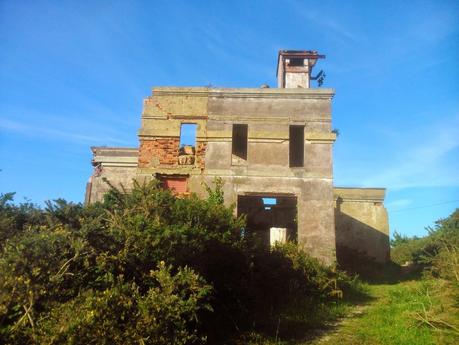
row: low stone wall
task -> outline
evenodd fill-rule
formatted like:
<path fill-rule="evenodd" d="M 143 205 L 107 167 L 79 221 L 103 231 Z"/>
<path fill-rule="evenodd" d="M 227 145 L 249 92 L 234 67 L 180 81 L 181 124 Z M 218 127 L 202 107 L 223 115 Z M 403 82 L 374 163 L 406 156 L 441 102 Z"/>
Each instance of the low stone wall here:
<path fill-rule="evenodd" d="M 350 251 L 356 251 L 363 253 L 379 262 L 386 262 L 390 260 L 389 228 L 387 211 L 383 205 L 385 194 L 385 189 L 379 188 L 334 188 L 336 241 L 338 262 L 340 259 L 340 253 L 346 252 L 348 256 Z"/>

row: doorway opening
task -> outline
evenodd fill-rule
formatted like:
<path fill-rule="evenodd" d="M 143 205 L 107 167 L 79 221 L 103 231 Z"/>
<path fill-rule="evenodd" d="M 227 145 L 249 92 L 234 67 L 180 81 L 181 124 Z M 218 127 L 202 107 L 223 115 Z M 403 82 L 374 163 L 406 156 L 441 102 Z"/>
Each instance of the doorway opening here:
<path fill-rule="evenodd" d="M 248 195 L 238 195 L 237 210 L 238 215 L 246 214 L 247 218 L 247 232 L 254 234 L 261 239 L 266 246 L 271 246 L 278 242 L 297 241 L 297 200 L 296 196 L 290 195 L 266 194 L 250 194 Z"/>

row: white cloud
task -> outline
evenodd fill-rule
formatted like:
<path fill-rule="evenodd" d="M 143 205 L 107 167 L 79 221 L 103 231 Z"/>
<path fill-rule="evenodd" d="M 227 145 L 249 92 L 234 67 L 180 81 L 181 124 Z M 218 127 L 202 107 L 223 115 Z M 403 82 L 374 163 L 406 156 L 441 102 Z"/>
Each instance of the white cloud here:
<path fill-rule="evenodd" d="M 362 186 L 386 186 L 392 189 L 398 189 L 414 187 L 459 186 L 459 173 L 456 171 L 458 159 L 457 155 L 459 148 L 459 116 L 452 119 L 444 119 L 441 125 L 432 126 L 428 128 L 412 130 L 412 133 L 407 133 L 407 140 L 399 143 L 399 151 L 394 153 L 387 162 L 387 168 L 372 176 L 363 179 Z"/>
<path fill-rule="evenodd" d="M 409 205 L 413 203 L 413 200 L 409 199 L 400 199 L 387 203 L 386 206 L 387 208 L 393 211 L 394 210 L 399 210 L 404 208 Z"/>
<path fill-rule="evenodd" d="M 306 22 L 312 22 L 316 26 L 321 27 L 327 30 L 327 33 L 332 33 L 334 37 L 341 41 L 345 41 L 355 43 L 353 44 L 357 43 L 362 40 L 362 36 L 357 34 L 337 16 L 330 16 L 330 14 L 326 14 L 316 10 L 311 6 L 305 6 L 303 2 L 291 0 L 290 3 L 295 9 L 297 14 L 298 14 L 304 18 Z"/>
<path fill-rule="evenodd" d="M 43 127 L 26 124 L 16 121 L 3 118 L 0 121 L 0 129 L 24 136 L 45 138 L 49 140 L 64 141 L 68 141 L 85 145 L 103 142 L 108 144 L 127 145 L 129 144 L 129 142 L 100 133 L 94 133 L 94 131 L 90 134 L 82 133 L 75 130 L 65 130 L 57 128 L 47 127 Z M 72 129 L 72 126 L 68 127 Z"/>

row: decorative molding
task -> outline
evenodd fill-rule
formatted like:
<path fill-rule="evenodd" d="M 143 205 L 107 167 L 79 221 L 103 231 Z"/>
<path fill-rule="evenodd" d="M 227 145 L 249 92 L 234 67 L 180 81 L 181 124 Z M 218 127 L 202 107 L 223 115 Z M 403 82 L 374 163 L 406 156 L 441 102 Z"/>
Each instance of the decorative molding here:
<path fill-rule="evenodd" d="M 342 201 L 347 202 L 383 202 L 385 197 L 385 193 L 386 189 L 384 188 L 352 188 L 338 187 L 334 187 L 333 190 L 335 200 L 341 199 Z"/>
<path fill-rule="evenodd" d="M 287 99 L 291 98 L 296 99 L 326 99 L 331 100 L 335 93 L 334 89 L 304 88 L 291 89 L 283 88 L 206 88 L 198 87 L 194 88 L 170 87 L 160 87 L 156 88 L 153 88 L 153 96 L 191 96 L 198 97 L 221 98 L 278 98 Z"/>

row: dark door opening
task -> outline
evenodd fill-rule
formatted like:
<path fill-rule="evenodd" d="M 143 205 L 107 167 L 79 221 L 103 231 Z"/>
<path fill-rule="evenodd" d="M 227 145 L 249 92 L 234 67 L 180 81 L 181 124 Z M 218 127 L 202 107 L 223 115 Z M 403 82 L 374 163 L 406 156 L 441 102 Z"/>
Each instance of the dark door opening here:
<path fill-rule="evenodd" d="M 263 242 L 267 246 L 272 245 L 276 242 L 297 241 L 297 198 L 294 196 L 258 194 L 256 195 L 238 195 L 237 209 L 238 215 L 246 214 L 247 218 L 247 227 L 246 231 L 257 235 Z"/>

